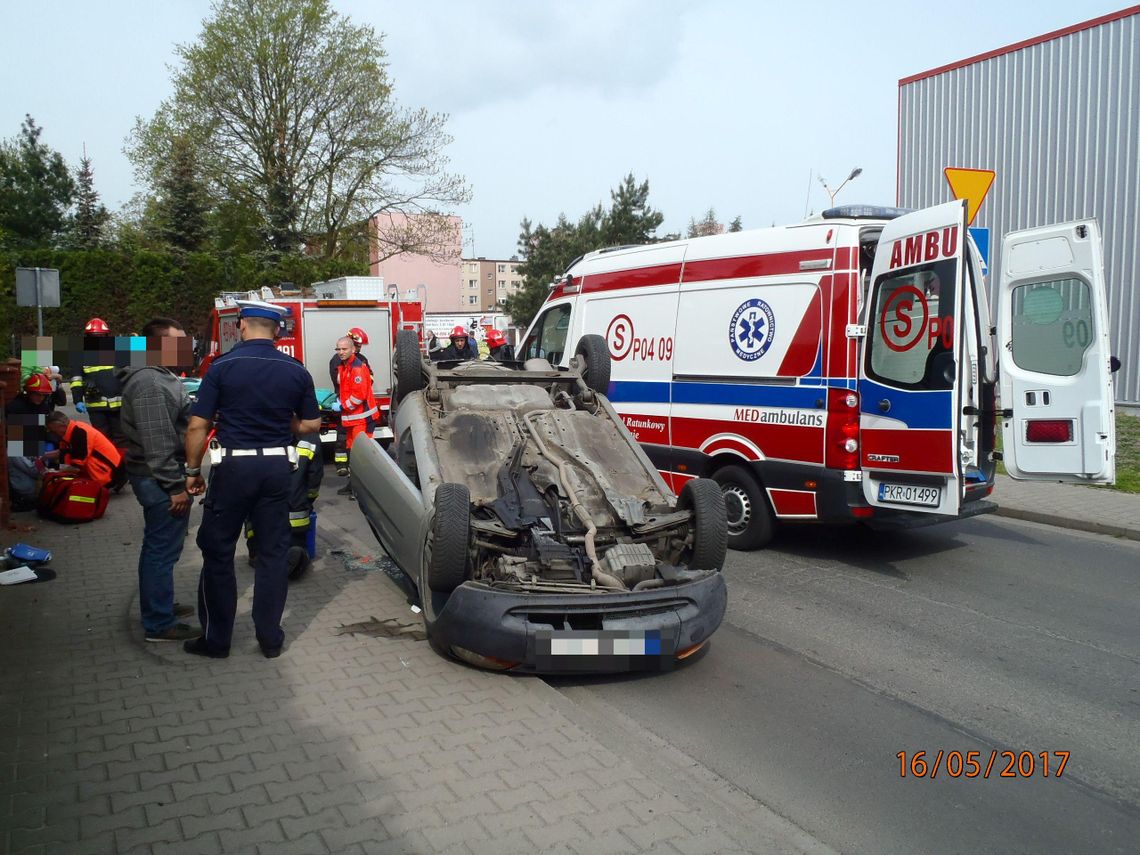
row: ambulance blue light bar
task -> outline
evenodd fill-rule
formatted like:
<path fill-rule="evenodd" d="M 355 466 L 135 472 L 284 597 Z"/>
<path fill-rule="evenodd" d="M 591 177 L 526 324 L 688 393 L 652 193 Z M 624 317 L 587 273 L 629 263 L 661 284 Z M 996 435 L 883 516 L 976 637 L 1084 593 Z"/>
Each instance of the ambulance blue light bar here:
<path fill-rule="evenodd" d="M 851 204 L 827 209 L 822 212 L 822 219 L 883 219 L 888 220 L 897 218 L 911 212 L 914 209 L 909 209 L 893 207 Z"/>

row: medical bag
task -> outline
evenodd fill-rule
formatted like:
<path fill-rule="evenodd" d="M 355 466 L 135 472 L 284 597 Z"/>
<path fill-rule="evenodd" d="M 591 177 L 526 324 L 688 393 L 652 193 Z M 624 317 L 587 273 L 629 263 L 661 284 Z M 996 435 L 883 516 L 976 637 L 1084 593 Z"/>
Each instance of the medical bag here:
<path fill-rule="evenodd" d="M 101 518 L 104 514 L 109 498 L 109 491 L 107 487 L 85 477 L 65 474 L 45 476 L 37 501 L 37 510 L 40 516 L 64 523 L 81 523 Z"/>

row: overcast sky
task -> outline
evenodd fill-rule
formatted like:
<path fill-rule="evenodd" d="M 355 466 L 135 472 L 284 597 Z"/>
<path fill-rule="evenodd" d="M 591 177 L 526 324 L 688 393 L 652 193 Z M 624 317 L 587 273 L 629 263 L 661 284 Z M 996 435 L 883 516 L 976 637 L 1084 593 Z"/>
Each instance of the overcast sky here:
<path fill-rule="evenodd" d="M 629 172 L 650 182 L 650 203 L 666 215 L 662 232 L 680 231 L 712 206 L 723 223 L 740 214 L 746 228 L 791 222 L 828 205 L 819 174 L 835 189 L 855 166 L 864 169 L 836 201 L 894 204 L 898 79 L 1121 9 L 1127 2 L 1035 0 L 967 0 L 933 5 L 910 2 L 762 2 L 755 0 L 563 0 L 556 2 L 469 0 L 332 0 L 336 10 L 383 33 L 399 103 L 449 114 L 451 167 L 470 181 L 475 199 L 460 211 L 466 231 L 465 253 L 504 258 L 514 253 L 521 218 L 551 224 L 562 211 L 573 219 L 598 202 Z M 0 137 L 15 137 L 26 112 L 43 128 L 43 140 L 75 166 L 86 144 L 102 200 L 115 210 L 138 190 L 122 147 L 136 116 L 151 117 L 168 94 L 174 44 L 194 42 L 211 7 L 207 0 L 49 0 L 42 2 L 3 1 L 0 31 Z"/>

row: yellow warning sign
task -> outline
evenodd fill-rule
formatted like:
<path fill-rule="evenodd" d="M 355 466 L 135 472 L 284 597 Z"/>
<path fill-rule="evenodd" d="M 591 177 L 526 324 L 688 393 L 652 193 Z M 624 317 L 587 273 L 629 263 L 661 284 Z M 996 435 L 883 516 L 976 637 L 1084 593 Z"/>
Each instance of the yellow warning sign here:
<path fill-rule="evenodd" d="M 968 168 L 946 167 L 943 172 L 955 198 L 959 200 L 967 199 L 967 210 L 968 226 L 972 224 L 995 178 L 996 173 L 992 170 L 972 169 Z"/>

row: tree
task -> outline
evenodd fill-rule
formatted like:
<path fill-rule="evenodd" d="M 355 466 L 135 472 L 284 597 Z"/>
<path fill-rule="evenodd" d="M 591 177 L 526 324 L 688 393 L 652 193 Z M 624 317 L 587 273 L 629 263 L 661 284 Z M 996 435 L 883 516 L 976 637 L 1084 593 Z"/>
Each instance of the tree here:
<path fill-rule="evenodd" d="M 710 207 L 702 220 L 697 221 L 693 218 L 690 218 L 686 237 L 691 238 L 720 234 L 724 232 L 724 226 L 717 219 L 714 208 Z"/>
<path fill-rule="evenodd" d="M 27 114 L 18 138 L 0 143 L 0 238 L 5 246 L 13 248 L 49 247 L 55 245 L 64 233 L 67 211 L 71 205 L 76 191 L 75 183 L 62 156 L 39 141 L 42 131 Z"/>
<path fill-rule="evenodd" d="M 75 197 L 76 210 L 68 221 L 67 227 L 69 248 L 78 249 L 95 249 L 100 247 L 106 242 L 110 216 L 106 208 L 99 200 L 99 194 L 94 188 L 93 172 L 90 159 L 85 150 L 77 175 L 77 187 Z"/>
<path fill-rule="evenodd" d="M 186 251 L 196 251 L 202 248 L 207 238 L 207 214 L 209 210 L 209 203 L 206 189 L 198 176 L 194 147 L 186 138 L 180 137 L 171 141 L 171 155 L 167 170 L 159 181 L 160 194 L 156 201 L 156 213 L 158 235 L 165 244 L 177 250 Z"/>
<path fill-rule="evenodd" d="M 743 230 L 742 217 L 738 214 L 731 222 L 728 228 L 729 233 L 739 232 Z"/>
<path fill-rule="evenodd" d="M 445 116 L 421 110 L 406 111 L 395 105 L 381 39 L 369 26 L 355 26 L 332 10 L 329 0 L 218 0 L 197 41 L 176 49 L 182 62 L 173 79 L 174 94 L 148 123 L 138 119 L 129 152 L 138 170 L 154 182 L 175 138 L 182 137 L 195 146 L 199 166 L 217 200 L 255 211 L 266 243 L 279 254 L 314 246 L 327 258 L 342 253 L 342 235 L 368 221 L 372 213 L 387 211 L 421 212 L 466 202 L 470 193 L 463 179 L 447 172 Z"/>
<path fill-rule="evenodd" d="M 519 255 L 523 260 L 517 269 L 524 277 L 523 289 L 505 299 L 504 308 L 514 324 L 527 325 L 539 310 L 547 295 L 548 284 L 560 276 L 575 259 L 587 252 L 606 246 L 652 243 L 657 240 L 655 232 L 664 220 L 664 215 L 648 206 L 649 180 L 638 185 L 630 172 L 611 194 L 611 205 L 608 211 L 600 204 L 589 210 L 574 224 L 562 213 L 553 229 L 542 225 L 533 226 L 529 218 L 522 221 L 518 245 Z"/>

